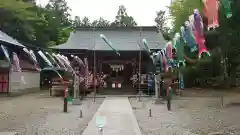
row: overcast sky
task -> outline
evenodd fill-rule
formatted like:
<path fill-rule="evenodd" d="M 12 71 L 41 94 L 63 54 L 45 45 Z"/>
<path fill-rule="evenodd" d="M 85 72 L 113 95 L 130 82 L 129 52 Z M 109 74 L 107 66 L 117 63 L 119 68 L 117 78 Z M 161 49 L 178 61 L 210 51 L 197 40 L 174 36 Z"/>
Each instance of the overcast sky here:
<path fill-rule="evenodd" d="M 166 6 L 168 6 L 169 5 L 171 0 L 141 0 L 143 1 L 137 0 L 66 0 L 68 4 L 68 6 L 72 9 L 71 13 L 72 17 L 76 16 L 80 16 L 80 18 L 86 16 L 92 21 L 99 18 L 100 17 L 102 17 L 107 20 L 112 21 L 114 20 L 118 10 L 119 5 L 123 5 L 126 7 L 128 15 L 130 15 L 134 17 L 139 26 L 150 26 L 155 25 L 154 19 L 156 15 L 156 11 L 163 10 L 167 10 Z M 38 4 L 45 5 L 49 1 L 47 0 L 36 0 Z"/>

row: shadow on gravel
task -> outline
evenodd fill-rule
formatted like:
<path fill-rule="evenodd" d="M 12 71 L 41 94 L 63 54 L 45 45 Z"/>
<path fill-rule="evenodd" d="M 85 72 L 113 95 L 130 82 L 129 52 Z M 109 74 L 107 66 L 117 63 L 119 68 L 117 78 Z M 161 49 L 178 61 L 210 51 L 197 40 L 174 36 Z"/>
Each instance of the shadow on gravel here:
<path fill-rule="evenodd" d="M 240 107 L 240 102 L 233 102 L 231 103 L 230 103 L 224 106 L 229 107 Z"/>

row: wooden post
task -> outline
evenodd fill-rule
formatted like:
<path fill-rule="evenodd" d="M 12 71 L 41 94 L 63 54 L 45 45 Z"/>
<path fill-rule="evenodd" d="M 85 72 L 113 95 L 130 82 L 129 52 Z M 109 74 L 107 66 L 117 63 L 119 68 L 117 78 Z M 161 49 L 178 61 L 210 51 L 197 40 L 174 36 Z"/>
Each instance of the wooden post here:
<path fill-rule="evenodd" d="M 152 111 L 150 107 L 149 110 L 149 117 L 152 117 Z"/>
<path fill-rule="evenodd" d="M 221 107 L 224 107 L 224 93 L 221 93 L 221 98 L 220 96 L 221 102 Z"/>
<path fill-rule="evenodd" d="M 155 104 L 161 104 L 162 102 L 159 96 L 160 96 L 160 90 L 161 92 L 160 83 L 161 79 L 159 78 L 161 78 L 160 74 L 155 74 L 155 78 L 154 76 L 155 82 L 155 95 L 156 99 L 155 100 Z"/>
<path fill-rule="evenodd" d="M 156 74 L 154 78 L 155 80 L 155 92 L 156 100 L 160 99 L 159 98 L 159 81 Z"/>

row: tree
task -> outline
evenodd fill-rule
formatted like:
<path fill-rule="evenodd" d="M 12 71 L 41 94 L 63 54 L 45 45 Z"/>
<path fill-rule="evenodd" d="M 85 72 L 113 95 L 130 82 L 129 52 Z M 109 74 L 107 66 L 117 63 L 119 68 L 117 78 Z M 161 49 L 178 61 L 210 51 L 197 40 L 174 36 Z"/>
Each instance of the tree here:
<path fill-rule="evenodd" d="M 173 29 L 171 29 L 168 27 L 163 27 L 162 31 L 161 32 L 165 40 L 169 41 L 172 40 L 173 36 L 174 38 L 174 34 L 172 30 Z"/>
<path fill-rule="evenodd" d="M 66 27 L 66 28 L 61 29 L 59 33 L 58 34 L 58 44 L 62 44 L 66 42 L 67 41 L 69 37 L 71 32 L 72 32 L 74 28 L 70 27 Z M 51 45 L 53 46 L 55 45 L 53 44 Z M 50 46 L 51 44 L 48 45 Z"/>
<path fill-rule="evenodd" d="M 155 21 L 157 25 L 157 28 L 161 31 L 163 31 L 164 26 L 165 28 L 167 17 L 166 19 L 165 11 L 161 10 L 155 13 L 158 15 L 155 17 Z"/>
<path fill-rule="evenodd" d="M 213 58 L 218 60 L 208 66 L 209 67 L 213 67 L 213 69 L 220 69 L 219 75 L 223 76 L 224 80 L 223 82 L 226 84 L 227 79 L 229 75 L 236 75 L 236 72 L 237 68 L 240 64 L 239 57 L 240 59 L 240 44 L 239 46 L 240 39 L 239 30 L 240 32 L 240 27 L 239 25 L 240 21 L 239 17 L 240 11 L 240 7 L 239 9 L 240 4 L 239 0 L 230 0 L 231 4 L 232 17 L 231 18 L 227 18 L 226 16 L 224 7 L 220 4 L 219 15 L 219 22 L 220 26 L 213 31 L 211 30 L 206 30 L 205 33 L 206 45 L 207 47 L 211 47 L 212 57 Z M 173 20 L 174 28 L 176 32 L 180 31 L 180 28 L 183 23 L 189 19 L 189 15 L 193 14 L 193 10 L 197 8 L 200 12 L 203 18 L 203 20 L 206 20 L 204 14 L 202 14 L 202 5 L 201 1 L 183 0 L 176 0 L 171 3 L 171 4 L 169 8 L 170 10 L 170 14 Z M 232 78 L 236 79 L 236 76 Z M 200 69 L 195 68 L 199 71 Z M 217 53 L 212 53 L 215 52 Z"/>
<path fill-rule="evenodd" d="M 67 2 L 64 0 L 50 0 L 48 4 L 46 6 L 44 11 L 45 13 L 45 17 L 48 22 L 47 32 L 48 30 L 51 46 L 54 41 L 56 44 L 60 44 L 64 41 L 61 39 L 66 39 L 64 38 L 59 37 L 59 35 L 67 35 L 65 34 L 61 34 L 63 28 L 64 29 L 65 29 L 69 27 L 72 27 L 72 23 L 70 19 L 70 15 L 69 13 L 70 9 L 67 5 Z M 60 39 L 62 40 L 59 40 Z"/>
<path fill-rule="evenodd" d="M 91 25 L 91 23 L 88 17 L 85 16 L 82 20 L 82 22 L 81 26 L 86 27 L 90 27 Z"/>
<path fill-rule="evenodd" d="M 36 4 L 36 1 L 34 0 L 21 0 L 24 2 L 33 3 L 31 4 Z"/>
<path fill-rule="evenodd" d="M 11 36 L 24 42 L 29 43 L 33 43 L 36 39 L 36 32 L 34 28 L 34 26 L 38 26 L 47 24 L 46 23 L 44 19 L 45 18 L 40 17 L 34 12 L 31 11 L 34 9 L 34 5 L 33 4 L 20 1 L 12 0 L 1 0 L 0 3 L 0 16 L 1 14 L 0 24 L 1 30 L 5 32 Z M 19 6 L 14 6 L 17 5 Z"/>
<path fill-rule="evenodd" d="M 97 27 L 99 22 L 99 20 L 94 20 L 91 24 L 92 27 Z"/>
<path fill-rule="evenodd" d="M 171 41 L 172 36 L 170 28 L 169 29 L 166 25 L 167 18 L 165 14 L 165 11 L 159 10 L 161 11 L 156 12 L 157 17 L 156 15 L 155 19 L 156 25 L 158 29 L 158 32 L 159 30 L 162 34 L 165 40 L 169 41 L 170 39 Z"/>
<path fill-rule="evenodd" d="M 46 9 L 50 10 L 51 12 L 52 10 L 52 15 L 54 16 L 51 16 L 55 18 L 54 19 L 59 21 L 61 25 L 68 26 L 70 25 L 70 18 L 69 20 L 70 14 L 69 15 L 70 8 L 68 6 L 66 1 L 64 0 L 49 0 L 49 2 L 46 6 Z"/>
<path fill-rule="evenodd" d="M 64 7 L 67 3 L 62 0 L 51 0 L 47 6 L 43 8 L 36 5 L 33 0 L 0 0 L 0 13 L 1 17 L 0 22 L 0 29 L 4 32 L 22 42 L 22 43 L 26 43 L 31 44 L 42 47 L 46 47 L 50 44 L 53 45 L 62 43 L 65 38 L 66 34 L 66 30 L 63 31 L 64 28 L 71 26 L 71 22 L 68 17 L 68 13 L 67 11 L 68 7 Z"/>
<path fill-rule="evenodd" d="M 126 9 L 122 4 L 121 6 L 120 4 L 119 9 L 117 13 L 117 16 L 115 17 L 115 21 L 110 25 L 114 26 L 123 27 L 121 26 L 132 27 L 137 25 L 137 24 L 133 17 L 128 15 L 126 11 Z"/>
<path fill-rule="evenodd" d="M 110 26 L 110 22 L 109 21 L 104 19 L 101 17 L 97 20 L 94 20 L 91 25 L 97 27 L 106 27 Z"/>
<path fill-rule="evenodd" d="M 82 22 L 79 16 L 75 16 L 75 19 L 73 21 L 73 26 L 74 28 L 79 27 L 82 25 Z"/>
<path fill-rule="evenodd" d="M 202 11 L 202 1 L 200 0 L 194 1 L 196 0 L 176 0 L 172 1 L 169 7 L 170 15 L 173 21 L 174 30 L 175 32 L 179 32 L 182 24 L 189 19 L 189 16 L 193 13 L 194 9 L 198 9 L 201 13 Z"/>

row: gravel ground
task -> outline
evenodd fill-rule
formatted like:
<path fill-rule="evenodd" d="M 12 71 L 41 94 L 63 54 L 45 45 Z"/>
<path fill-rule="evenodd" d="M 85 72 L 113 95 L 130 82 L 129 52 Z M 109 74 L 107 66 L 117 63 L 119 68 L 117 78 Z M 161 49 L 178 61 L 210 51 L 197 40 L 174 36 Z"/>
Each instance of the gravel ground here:
<path fill-rule="evenodd" d="M 208 97 L 194 98 L 188 97 L 178 98 L 172 101 L 172 111 L 167 111 L 166 104 L 154 104 L 154 100 L 151 98 L 142 98 L 140 102 L 133 98 L 129 99 L 131 103 L 133 108 L 141 130 L 143 135 L 207 135 L 214 132 L 221 133 L 225 135 L 231 134 L 236 135 L 240 135 L 240 119 L 239 117 L 240 107 L 237 101 L 240 101 L 240 96 L 232 96 L 224 97 L 224 107 L 221 106 L 221 102 L 220 98 L 216 97 L 212 98 Z M 152 117 L 149 117 L 149 107 L 152 111 Z"/>
<path fill-rule="evenodd" d="M 77 134 L 81 134 L 86 127 L 88 123 L 99 107 L 103 100 L 104 99 L 97 99 L 95 103 L 92 103 L 93 99 L 86 99 L 82 101 L 82 105 L 78 106 L 69 105 L 68 107 L 69 113 L 63 113 L 63 102 L 62 98 L 57 98 L 49 97 L 49 92 L 43 92 L 41 93 L 37 93 L 24 95 L 19 97 L 7 98 L 1 98 L 0 103 L 0 132 L 17 132 L 21 135 L 61 135 Z M 79 110 L 82 109 L 83 113 L 83 117 L 79 119 Z"/>

